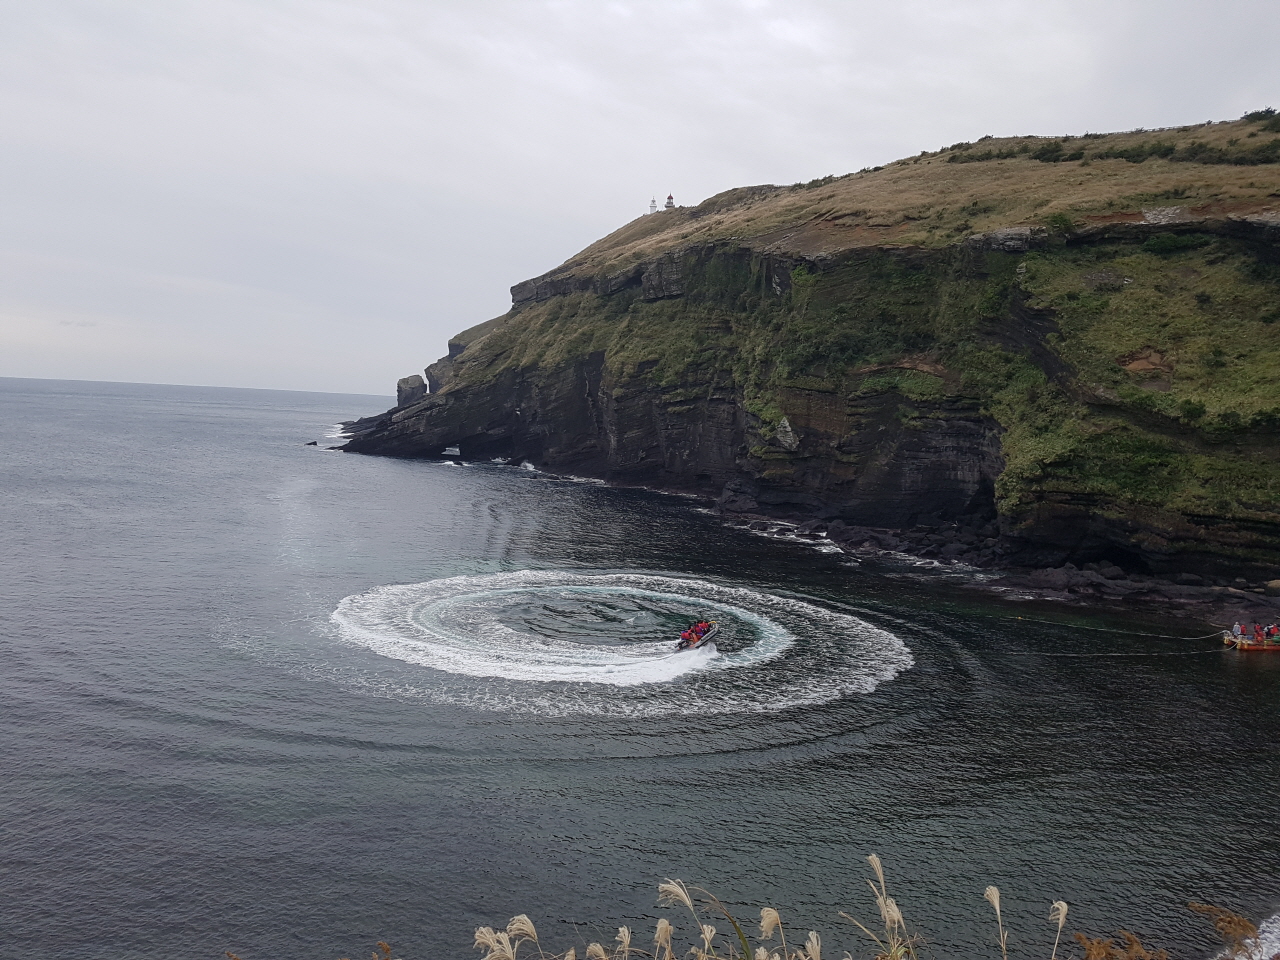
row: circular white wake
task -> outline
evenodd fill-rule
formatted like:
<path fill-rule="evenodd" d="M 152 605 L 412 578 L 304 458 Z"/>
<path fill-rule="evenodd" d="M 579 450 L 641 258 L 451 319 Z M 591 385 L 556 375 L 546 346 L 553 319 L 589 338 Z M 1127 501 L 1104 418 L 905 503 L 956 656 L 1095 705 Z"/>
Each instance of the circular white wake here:
<path fill-rule="evenodd" d="M 636 574 L 589 574 L 530 570 L 379 587 L 344 599 L 331 617 L 344 639 L 395 660 L 427 668 L 411 682 L 414 692 L 434 699 L 500 709 L 522 709 L 549 715 L 761 712 L 829 701 L 852 693 L 867 693 L 914 662 L 899 639 L 857 618 L 802 601 L 696 579 Z M 675 641 L 682 626 L 705 616 L 721 624 L 716 643 L 695 651 L 675 652 Z"/>

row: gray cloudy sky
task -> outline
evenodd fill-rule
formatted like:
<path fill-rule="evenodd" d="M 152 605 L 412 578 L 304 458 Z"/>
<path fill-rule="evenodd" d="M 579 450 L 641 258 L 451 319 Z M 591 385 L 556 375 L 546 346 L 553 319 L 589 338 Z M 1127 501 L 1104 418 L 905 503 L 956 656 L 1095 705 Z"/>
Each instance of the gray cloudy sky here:
<path fill-rule="evenodd" d="M 1280 100 L 1280 3 L 1170 0 L 932 2 L 840 0 L 457 0 L 39 0 L 0 0 L 0 375 L 228 385 L 382 393 L 444 352 L 449 334 L 507 310 L 510 285 L 550 269 L 584 246 L 645 211 L 652 194 L 690 204 L 734 185 L 802 180 L 849 171 L 980 135 L 1077 133 L 1230 118 Z"/>

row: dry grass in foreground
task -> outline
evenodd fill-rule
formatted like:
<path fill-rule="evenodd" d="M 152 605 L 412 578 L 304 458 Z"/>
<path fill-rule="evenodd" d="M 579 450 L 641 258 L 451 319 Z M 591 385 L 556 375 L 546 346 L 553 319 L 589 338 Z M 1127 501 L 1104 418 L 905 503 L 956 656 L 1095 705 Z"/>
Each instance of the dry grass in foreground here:
<path fill-rule="evenodd" d="M 633 930 L 620 926 L 612 944 L 586 943 L 582 960 L 676 960 L 677 956 L 700 960 L 822 960 L 823 943 L 818 931 L 808 931 L 803 941 L 789 940 L 778 909 L 762 907 L 757 927 L 753 921 L 747 929 L 713 893 L 669 878 L 658 885 L 659 905 L 679 908 L 688 914 L 689 925 L 679 927 L 664 917 L 657 920 L 650 950 L 634 944 Z M 861 947 L 856 954 L 845 950 L 842 960 L 869 955 L 874 960 L 918 960 L 928 943 L 909 926 L 893 897 L 889 896 L 882 864 L 874 853 L 867 858 L 876 879 L 867 881 L 881 919 L 874 929 L 842 910 L 839 915 L 859 933 Z M 547 953 L 530 918 L 522 914 L 511 919 L 503 931 L 484 926 L 476 930 L 474 945 L 485 953 L 479 960 L 520 960 L 522 947 L 527 960 L 578 960 L 578 947 Z M 1246 918 L 1224 908 L 1192 902 L 1188 908 L 1211 922 L 1226 948 L 1215 960 L 1280 960 L 1280 954 L 1264 955 L 1256 926 Z M 1122 929 L 1116 938 L 1091 938 L 1077 931 L 1072 938 L 1083 952 L 1072 960 L 1170 960 L 1166 950 L 1147 948 L 1136 934 Z M 1007 932 L 1003 925 L 999 889 L 989 885 L 983 894 L 996 916 L 993 944 L 999 951 L 1000 960 L 1009 960 Z M 1057 960 L 1069 905 L 1056 900 L 1050 907 L 1048 922 L 1057 928 L 1049 960 Z M 394 960 L 391 944 L 379 941 L 371 960 Z M 714 924 L 728 923 L 724 935 Z M 242 960 L 235 954 L 226 952 L 228 960 Z"/>
<path fill-rule="evenodd" d="M 689 923 L 679 928 L 665 917 L 657 921 L 650 950 L 634 945 L 631 928 L 619 927 L 613 945 L 592 942 L 586 945 L 583 960 L 674 960 L 685 955 L 697 960 L 822 960 L 823 942 L 818 932 L 810 930 L 801 942 L 794 932 L 789 940 L 779 911 L 771 907 L 761 908 L 758 926 L 745 927 L 720 900 L 705 889 L 689 886 L 679 880 L 666 880 L 659 885 L 659 903 L 687 913 Z M 844 960 L 869 954 L 876 960 L 916 960 L 927 945 L 923 937 L 911 929 L 893 897 L 888 894 L 883 866 L 874 853 L 867 858 L 876 879 L 867 881 L 879 914 L 879 924 L 868 925 L 842 910 L 839 915 L 857 931 L 863 949 L 843 953 Z M 522 914 L 512 919 L 502 932 L 485 926 L 476 931 L 475 947 L 485 952 L 480 960 L 519 960 L 521 948 L 529 944 L 525 957 L 541 960 L 579 960 L 576 946 L 559 953 L 546 953 L 529 918 Z M 1220 956 L 1228 960 L 1278 960 L 1263 955 L 1256 926 L 1242 916 L 1222 908 L 1192 902 L 1190 909 L 1210 920 L 1227 948 Z M 1090 937 L 1077 932 L 1073 939 L 1082 951 L 1082 960 L 1169 960 L 1167 951 L 1148 949 L 1135 934 L 1122 930 L 1116 939 Z M 1008 939 L 1001 912 L 999 889 L 989 885 L 983 895 L 994 911 L 993 946 L 998 948 L 1001 960 L 1008 960 Z M 1048 921 L 1057 929 L 1049 960 L 1057 960 L 1069 906 L 1060 900 L 1050 906 Z M 727 924 L 729 929 L 722 934 L 715 924 Z M 390 953 L 383 957 L 374 956 L 374 960 L 390 960 Z"/>

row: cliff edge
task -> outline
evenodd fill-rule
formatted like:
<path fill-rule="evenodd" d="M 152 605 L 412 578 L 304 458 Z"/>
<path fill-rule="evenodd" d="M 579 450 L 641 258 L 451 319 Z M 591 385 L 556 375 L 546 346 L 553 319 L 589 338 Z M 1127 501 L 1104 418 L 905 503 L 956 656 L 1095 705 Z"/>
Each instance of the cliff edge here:
<path fill-rule="evenodd" d="M 1131 572 L 1240 574 L 1267 579 L 1280 571 L 1280 117 L 1262 110 L 1237 122 L 1074 138 L 986 138 L 848 175 L 801 184 L 734 189 L 697 205 L 640 217 L 543 276 L 513 286 L 511 311 L 452 338 L 448 356 L 400 383 L 398 407 L 350 426 L 349 452 L 432 458 L 455 446 L 466 459 L 527 459 L 545 470 L 706 495 L 725 513 L 815 521 L 982 564 L 1110 564 Z"/>

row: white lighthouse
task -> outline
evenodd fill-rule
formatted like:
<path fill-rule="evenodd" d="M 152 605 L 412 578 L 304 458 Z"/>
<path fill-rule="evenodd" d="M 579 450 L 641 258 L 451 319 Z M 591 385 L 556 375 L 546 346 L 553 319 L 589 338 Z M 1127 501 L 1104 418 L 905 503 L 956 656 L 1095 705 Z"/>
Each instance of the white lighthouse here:
<path fill-rule="evenodd" d="M 651 201 L 649 209 L 649 214 L 653 214 L 657 212 L 658 206 L 657 208 L 656 197 L 653 197 Z"/>

